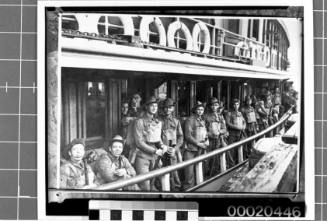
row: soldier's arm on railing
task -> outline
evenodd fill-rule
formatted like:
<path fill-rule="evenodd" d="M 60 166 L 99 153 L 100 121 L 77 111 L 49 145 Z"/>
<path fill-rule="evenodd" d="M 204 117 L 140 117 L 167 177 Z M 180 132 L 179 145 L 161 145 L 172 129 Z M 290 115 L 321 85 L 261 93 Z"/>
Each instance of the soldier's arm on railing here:
<path fill-rule="evenodd" d="M 144 129 L 144 127 L 142 119 L 138 119 L 137 121 L 136 119 L 134 130 L 134 139 L 137 146 L 137 148 L 138 148 L 143 151 L 150 154 L 154 154 L 156 152 L 156 148 L 153 147 L 147 144 L 146 143 L 144 139 L 143 133 Z"/>
<path fill-rule="evenodd" d="M 127 158 L 123 158 L 123 163 L 125 166 L 126 172 L 127 170 L 126 178 L 132 177 L 136 176 L 136 172 L 132 165 L 130 163 Z"/>
<path fill-rule="evenodd" d="M 114 174 L 115 171 L 112 168 L 112 162 L 108 156 L 106 155 L 101 155 L 101 156 L 96 162 L 97 172 L 100 174 L 102 179 L 106 182 L 111 182 L 115 180 L 116 180 L 116 178 Z"/>

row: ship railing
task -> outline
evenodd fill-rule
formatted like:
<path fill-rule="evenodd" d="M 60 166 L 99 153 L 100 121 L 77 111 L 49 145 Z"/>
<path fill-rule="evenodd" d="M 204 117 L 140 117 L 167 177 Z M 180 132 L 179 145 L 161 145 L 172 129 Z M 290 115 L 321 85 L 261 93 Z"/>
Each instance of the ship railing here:
<path fill-rule="evenodd" d="M 162 191 L 170 191 L 170 173 L 183 169 L 194 164 L 195 168 L 195 185 L 199 185 L 204 182 L 203 163 L 213 157 L 219 157 L 221 165 L 220 166 L 220 173 L 224 173 L 227 169 L 226 158 L 226 152 L 233 150 L 237 150 L 238 154 L 238 165 L 243 164 L 245 160 L 243 154 L 243 146 L 248 143 L 256 140 L 264 136 L 284 124 L 293 113 L 293 106 L 281 117 L 279 121 L 260 132 L 252 136 L 240 141 L 231 144 L 227 146 L 210 152 L 199 156 L 189 160 L 178 163 L 178 164 L 165 167 L 155 170 L 149 172 L 145 174 L 139 175 L 125 180 L 117 181 L 101 185 L 93 189 L 102 190 L 106 191 L 113 190 L 118 190 L 131 185 L 138 184 L 138 183 L 157 178 L 159 178 L 161 183 Z"/>

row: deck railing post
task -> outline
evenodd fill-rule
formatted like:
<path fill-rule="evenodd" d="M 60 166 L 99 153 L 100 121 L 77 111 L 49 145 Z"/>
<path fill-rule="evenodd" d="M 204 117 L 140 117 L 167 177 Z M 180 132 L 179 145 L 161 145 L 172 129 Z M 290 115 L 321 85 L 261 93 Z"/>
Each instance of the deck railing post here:
<path fill-rule="evenodd" d="M 241 146 L 243 145 L 239 146 L 238 151 L 238 161 L 239 163 L 243 162 L 243 158 L 244 160 L 243 155 L 243 146 Z"/>
<path fill-rule="evenodd" d="M 167 173 L 160 177 L 161 181 L 162 191 L 170 191 L 170 173 Z"/>
<path fill-rule="evenodd" d="M 195 166 L 196 184 L 199 184 L 203 182 L 203 163 L 201 162 L 197 163 Z"/>
<path fill-rule="evenodd" d="M 224 153 L 219 156 L 220 158 L 220 171 L 221 173 L 225 172 L 227 167 L 226 164 L 226 153 Z"/>

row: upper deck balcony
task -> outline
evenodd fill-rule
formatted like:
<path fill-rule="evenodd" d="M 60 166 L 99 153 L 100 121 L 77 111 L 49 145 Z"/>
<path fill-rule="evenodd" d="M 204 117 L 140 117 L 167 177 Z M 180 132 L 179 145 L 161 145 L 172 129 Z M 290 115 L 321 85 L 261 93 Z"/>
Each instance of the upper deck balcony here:
<path fill-rule="evenodd" d="M 158 67 L 154 68 L 166 72 L 188 73 L 212 75 L 234 76 L 236 73 L 230 73 L 225 69 L 241 73 L 236 77 L 241 77 L 281 79 L 289 76 L 287 70 L 288 65 L 287 52 L 289 45 L 286 31 L 281 28 L 277 29 L 279 22 L 275 20 L 226 19 L 182 17 L 176 16 L 153 16 L 101 14 L 87 14 L 80 13 L 76 14 L 65 14 L 62 18 L 62 36 L 61 47 L 66 59 L 62 61 L 63 66 L 74 67 L 74 63 L 90 68 L 102 67 L 101 62 L 110 57 L 114 64 L 114 69 L 126 69 L 126 62 L 134 62 L 133 71 L 156 71 L 151 68 L 146 68 L 147 61 Z M 231 26 L 236 27 L 241 33 L 227 29 Z M 181 69 L 198 66 L 192 71 L 186 71 Z M 88 65 L 87 59 L 91 59 L 94 64 Z M 199 70 L 199 66 L 205 67 L 207 70 Z M 252 33 L 256 33 L 256 37 L 252 37 Z M 75 61 L 79 56 L 80 62 Z M 88 57 L 90 54 L 94 55 L 92 58 Z M 245 29 L 243 24 L 247 24 Z"/>

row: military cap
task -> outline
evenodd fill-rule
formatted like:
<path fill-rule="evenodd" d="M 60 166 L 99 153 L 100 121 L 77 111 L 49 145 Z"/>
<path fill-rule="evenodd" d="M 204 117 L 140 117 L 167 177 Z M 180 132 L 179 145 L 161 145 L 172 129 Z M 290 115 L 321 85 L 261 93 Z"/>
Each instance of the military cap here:
<path fill-rule="evenodd" d="M 68 159 L 69 159 L 69 157 L 68 153 L 71 149 L 74 146 L 80 144 L 84 146 L 85 149 L 85 140 L 81 138 L 76 138 L 72 140 L 66 147 L 63 153 L 62 153 L 65 158 Z"/>
<path fill-rule="evenodd" d="M 210 105 L 216 103 L 220 104 L 219 100 L 215 97 L 211 97 L 209 101 L 209 103 Z"/>
<path fill-rule="evenodd" d="M 193 110 L 194 110 L 199 107 L 201 107 L 205 108 L 205 103 L 203 103 L 199 101 L 198 100 L 194 106 L 193 105 Z"/>
<path fill-rule="evenodd" d="M 141 99 L 141 96 L 137 93 L 135 93 L 132 97 L 132 98 Z"/>
<path fill-rule="evenodd" d="M 157 99 L 153 96 L 152 96 L 148 98 L 145 104 L 146 105 L 148 105 L 154 103 L 158 103 Z"/>
<path fill-rule="evenodd" d="M 167 107 L 174 106 L 175 105 L 175 101 L 173 99 L 169 98 L 167 98 L 163 103 L 163 107 Z"/>
<path fill-rule="evenodd" d="M 240 103 L 240 100 L 236 98 L 235 97 L 232 101 L 232 104 L 239 103 Z"/>
<path fill-rule="evenodd" d="M 245 99 L 246 101 L 251 100 L 252 100 L 252 97 L 249 95 L 247 95 Z"/>
<path fill-rule="evenodd" d="M 119 135 L 117 135 L 112 138 L 112 143 L 117 142 L 119 142 L 123 144 L 124 143 L 124 139 Z"/>

